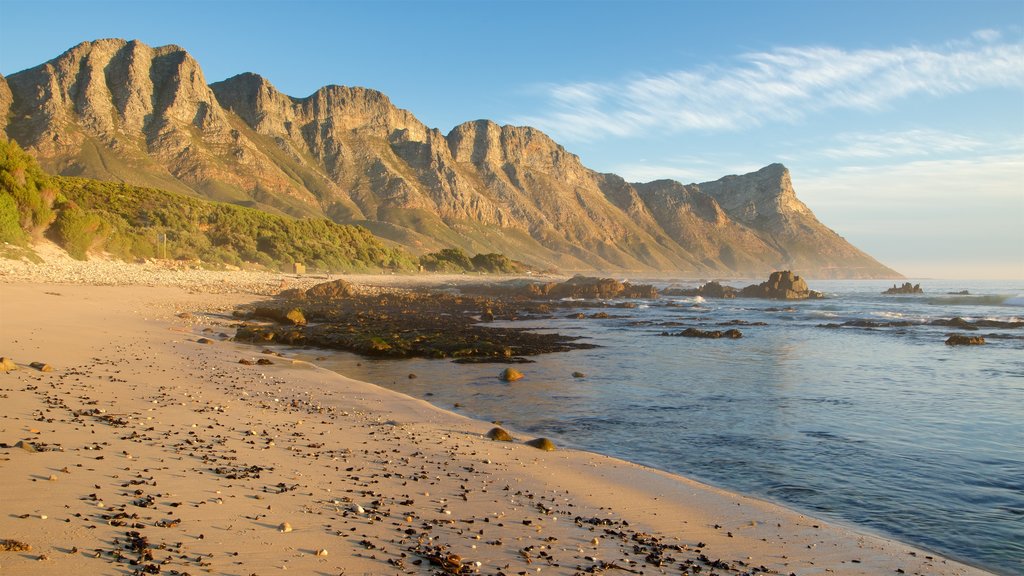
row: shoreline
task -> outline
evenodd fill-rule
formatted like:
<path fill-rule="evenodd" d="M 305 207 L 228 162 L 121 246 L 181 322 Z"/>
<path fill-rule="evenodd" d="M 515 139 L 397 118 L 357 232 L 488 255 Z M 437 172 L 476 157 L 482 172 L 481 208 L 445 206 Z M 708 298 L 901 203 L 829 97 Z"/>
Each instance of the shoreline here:
<path fill-rule="evenodd" d="M 198 562 L 218 572 L 320 567 L 323 564 L 373 573 L 429 570 L 405 547 L 448 545 L 467 561 L 481 561 L 480 573 L 520 573 L 542 567 L 546 573 L 571 573 L 608 563 L 660 571 L 632 551 L 638 529 L 657 538 L 675 561 L 720 560 L 742 573 L 763 565 L 784 574 L 983 574 L 986 572 L 893 540 L 818 520 L 760 499 L 744 497 L 687 478 L 590 452 L 559 450 L 542 452 L 520 444 L 509 445 L 482 438 L 490 425 L 369 383 L 357 382 L 320 367 L 260 354 L 258 349 L 211 336 L 212 344 L 197 344 L 203 327 L 216 334 L 226 320 L 202 313 L 223 312 L 256 298 L 251 285 L 225 286 L 223 293 L 191 292 L 186 288 L 2 283 L 4 329 L 9 348 L 0 352 L 22 363 L 44 360 L 55 367 L 54 373 L 21 370 L 0 375 L 6 398 L 0 442 L 37 441 L 62 445 L 64 452 L 0 450 L 0 492 L 18 495 L 12 513 L 0 518 L 0 538 L 33 540 L 33 552 L 0 554 L 0 564 L 7 574 L 33 573 L 43 561 L 49 568 L 101 574 L 112 561 L 108 550 L 97 559 L 80 552 L 110 549 L 114 538 L 124 539 L 125 528 L 101 524 L 93 493 L 124 504 L 123 514 L 152 512 L 134 504 L 138 497 L 125 498 L 122 478 L 105 477 L 98 464 L 87 479 L 61 472 L 60 461 L 94 458 L 76 434 L 85 431 L 125 450 L 103 453 L 117 459 L 118 475 L 133 471 L 142 481 L 179 487 L 178 508 L 155 496 L 154 512 L 135 521 L 149 537 L 179 543 L 190 551 L 155 555 L 167 561 L 167 572 L 189 564 L 175 556 L 214 555 Z M 35 422 L 34 414 L 60 410 L 40 395 L 45 383 L 70 406 L 76 393 L 130 415 L 138 427 L 178 440 L 177 422 L 211 425 L 223 441 L 194 444 L 207 450 L 207 458 L 230 463 L 220 447 L 274 479 L 227 478 L 179 452 L 194 445 L 119 439 L 124 430 L 91 418 L 64 415 L 65 421 Z M 378 494 L 375 498 L 342 492 L 354 501 L 325 504 L 328 479 L 274 496 L 261 490 L 290 484 L 273 463 L 282 458 L 294 481 L 312 477 L 357 476 L 351 483 Z M 358 472 L 323 463 L 319 450 L 349 461 L 346 467 L 376 470 L 372 485 Z M 334 438 L 310 443 L 284 433 L 308 435 L 295 416 L 304 412 L 316 434 Z M 279 521 L 292 523 L 308 544 L 276 530 Z M 371 450 L 359 456 L 359 445 L 375 445 L 381 453 L 393 450 L 398 460 L 382 459 Z M 291 395 L 291 409 L 253 398 Z M 82 342 L 75 335 L 101 330 L 110 340 Z M 429 485 L 419 495 L 401 485 L 389 486 L 398 474 L 406 484 Z M 273 366 L 241 366 L 238 358 L 268 358 Z M 614 525 L 575 523 L 569 517 L 608 519 Z M 284 513 L 265 510 L 268 499 L 285 500 Z M 139 390 L 140 381 L 164 381 L 160 390 Z M 340 522 L 366 538 L 343 538 Z M 394 523 L 414 532 L 396 541 Z M 328 516 L 299 529 L 304 515 Z M 254 423 L 276 427 L 268 441 Z M 157 527 L 161 519 L 180 519 L 180 527 Z M 188 318 L 175 317 L 183 303 L 192 309 Z M 529 505 L 548 498 L 549 513 Z M 234 550 L 241 554 L 228 561 L 217 550 Z M 163 427 L 142 425 L 142 418 L 154 418 Z M 611 530 L 630 534 L 623 539 L 601 532 Z M 487 545 L 493 530 L 503 544 Z M 478 541 L 469 530 L 486 526 Z M 330 556 L 316 556 L 316 549 L 329 550 Z M 215 539 L 196 537 L 215 530 Z M 403 561 L 404 570 L 385 560 Z M 656 541 L 643 541 L 648 553 Z M 243 568 L 229 564 L 242 557 Z"/>

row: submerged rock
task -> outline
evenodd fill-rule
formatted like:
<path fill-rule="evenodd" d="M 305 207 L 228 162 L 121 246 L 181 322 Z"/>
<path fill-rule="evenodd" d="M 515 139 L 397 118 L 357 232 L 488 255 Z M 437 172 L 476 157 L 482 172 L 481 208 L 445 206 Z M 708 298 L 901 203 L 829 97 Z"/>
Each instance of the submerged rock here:
<path fill-rule="evenodd" d="M 680 332 L 662 332 L 661 336 L 668 336 L 694 338 L 717 339 L 724 338 L 733 339 L 738 339 L 743 337 L 742 332 L 737 329 L 705 331 L 697 328 L 688 328 Z"/>
<path fill-rule="evenodd" d="M 525 376 L 522 373 L 515 369 L 510 367 L 511 368 L 506 368 L 500 373 L 499 378 L 504 381 L 511 382 L 519 380 Z"/>
<path fill-rule="evenodd" d="M 951 334 L 945 342 L 945 344 L 950 346 L 967 345 L 982 345 L 986 343 L 985 338 L 981 336 L 973 336 L 958 334 Z"/>

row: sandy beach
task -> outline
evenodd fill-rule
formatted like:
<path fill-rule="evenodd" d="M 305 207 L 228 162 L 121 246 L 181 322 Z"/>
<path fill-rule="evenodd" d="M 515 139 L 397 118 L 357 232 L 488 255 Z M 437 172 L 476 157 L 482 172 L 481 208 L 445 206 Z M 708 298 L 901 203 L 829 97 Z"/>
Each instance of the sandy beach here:
<path fill-rule="evenodd" d="M 231 341 L 233 307 L 274 293 L 282 285 L 282 275 L 193 271 L 161 272 L 130 264 L 95 263 L 38 266 L 5 262 L 0 271 L 0 354 L 18 364 L 0 378 L 0 537 L 32 548 L 0 552 L 1 574 L 305 574 L 575 574 L 579 573 L 638 574 L 980 574 L 984 572 L 907 545 L 830 524 L 775 505 L 609 457 L 572 450 L 542 451 L 523 444 L 530 436 L 499 443 L 484 436 L 494 424 L 469 419 L 406 396 L 299 361 Z M 318 280 L 286 278 L 289 287 Z"/>

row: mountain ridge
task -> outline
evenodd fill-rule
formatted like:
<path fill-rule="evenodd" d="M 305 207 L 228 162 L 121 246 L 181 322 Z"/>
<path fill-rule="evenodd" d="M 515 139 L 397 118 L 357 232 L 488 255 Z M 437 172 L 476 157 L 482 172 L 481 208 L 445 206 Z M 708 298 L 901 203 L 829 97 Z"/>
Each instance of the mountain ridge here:
<path fill-rule="evenodd" d="M 777 163 L 752 173 L 699 184 L 684 184 L 669 180 L 635 183 L 587 168 L 577 156 L 534 127 L 499 125 L 487 119 L 464 122 L 445 134 L 427 126 L 376 89 L 328 85 L 303 98 L 285 95 L 263 76 L 246 72 L 209 85 L 198 62 L 179 46 L 150 47 L 138 41 L 107 39 L 81 43 L 50 61 L 0 79 L 0 131 L 37 156 L 44 168 L 53 172 L 156 187 L 296 216 L 326 216 L 337 222 L 360 225 L 417 253 L 455 246 L 472 252 L 501 252 L 544 269 L 667 272 L 696 276 L 758 276 L 775 269 L 795 269 L 810 277 L 899 277 L 897 273 L 855 248 L 822 223 L 796 197 L 787 168 Z"/>

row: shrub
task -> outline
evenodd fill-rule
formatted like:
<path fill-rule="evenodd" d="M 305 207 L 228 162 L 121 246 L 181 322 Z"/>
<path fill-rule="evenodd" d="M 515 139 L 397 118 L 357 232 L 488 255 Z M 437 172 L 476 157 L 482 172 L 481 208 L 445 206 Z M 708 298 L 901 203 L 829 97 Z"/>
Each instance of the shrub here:
<path fill-rule="evenodd" d="M 102 243 L 110 228 L 97 214 L 83 210 L 73 202 L 68 202 L 60 206 L 57 218 L 54 224 L 54 234 L 58 242 L 72 257 L 82 260 L 86 260 L 88 251 L 95 245 Z"/>

